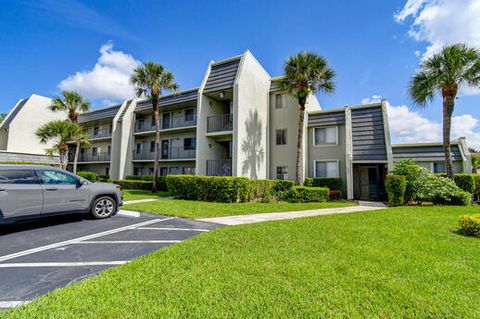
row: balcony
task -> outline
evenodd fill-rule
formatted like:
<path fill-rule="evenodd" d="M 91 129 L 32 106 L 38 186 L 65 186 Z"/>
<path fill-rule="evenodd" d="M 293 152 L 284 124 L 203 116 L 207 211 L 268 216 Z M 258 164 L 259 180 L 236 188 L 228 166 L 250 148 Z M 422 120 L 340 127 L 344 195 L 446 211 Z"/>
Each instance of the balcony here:
<path fill-rule="evenodd" d="M 95 129 L 94 127 L 93 129 L 89 128 L 91 129 L 86 129 L 85 132 L 86 133 L 90 136 L 91 139 L 100 138 L 110 138 L 112 135 L 112 130 L 111 132 L 110 128 L 99 128 Z"/>
<path fill-rule="evenodd" d="M 78 159 L 78 163 L 85 162 L 110 162 L 111 156 L 109 153 L 105 152 L 106 153 L 88 154 L 79 154 Z M 74 158 L 74 154 L 70 154 L 69 157 L 69 162 L 73 162 Z"/>
<path fill-rule="evenodd" d="M 208 176 L 232 176 L 232 160 L 230 159 L 221 159 L 219 160 L 207 160 L 206 163 L 207 167 L 206 174 Z"/>
<path fill-rule="evenodd" d="M 175 159 L 184 160 L 188 159 L 191 160 L 195 160 L 196 156 L 196 149 L 185 149 L 182 147 L 171 147 L 169 148 L 160 150 L 159 156 L 160 160 L 177 160 Z M 149 160 L 154 161 L 154 150 L 150 151 L 135 151 L 133 155 L 134 160 Z"/>
<path fill-rule="evenodd" d="M 182 116 L 174 116 L 167 119 L 161 119 L 160 124 L 160 130 L 164 130 L 189 127 L 196 125 L 197 119 L 196 115 L 190 117 Z M 147 122 L 145 121 L 142 122 L 137 120 L 135 124 L 135 133 L 155 131 L 155 124 L 150 121 Z"/>
<path fill-rule="evenodd" d="M 210 133 L 226 131 L 231 131 L 233 128 L 233 114 L 225 114 L 223 115 L 211 116 L 207 117 L 207 133 Z"/>

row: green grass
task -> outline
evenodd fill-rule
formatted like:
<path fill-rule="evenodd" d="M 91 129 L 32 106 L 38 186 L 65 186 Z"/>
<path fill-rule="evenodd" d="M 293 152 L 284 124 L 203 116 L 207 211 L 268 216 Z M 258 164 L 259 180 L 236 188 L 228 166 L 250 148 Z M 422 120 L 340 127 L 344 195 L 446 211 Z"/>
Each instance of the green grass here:
<path fill-rule="evenodd" d="M 147 190 L 123 190 L 124 194 L 124 201 L 135 200 L 152 198 L 167 197 L 171 195 L 167 192 L 162 192 L 152 193 L 151 191 Z"/>
<path fill-rule="evenodd" d="M 188 218 L 201 218 L 227 216 L 264 213 L 303 210 L 341 207 L 355 205 L 353 202 L 341 201 L 336 201 L 321 203 L 290 203 L 286 202 L 268 203 L 218 203 L 197 201 L 179 200 L 169 200 L 167 201 L 161 201 L 142 203 L 124 205 L 122 209 L 144 212 L 158 213 L 158 214 Z"/>
<path fill-rule="evenodd" d="M 0 314 L 2 318 L 278 318 L 471 318 L 480 317 L 480 239 L 461 236 L 449 231 L 457 226 L 458 215 L 477 213 L 477 207 L 405 207 L 368 212 L 314 217 L 222 228 L 169 247 L 120 267 L 106 271 L 98 276 L 56 291 L 20 308 Z"/>

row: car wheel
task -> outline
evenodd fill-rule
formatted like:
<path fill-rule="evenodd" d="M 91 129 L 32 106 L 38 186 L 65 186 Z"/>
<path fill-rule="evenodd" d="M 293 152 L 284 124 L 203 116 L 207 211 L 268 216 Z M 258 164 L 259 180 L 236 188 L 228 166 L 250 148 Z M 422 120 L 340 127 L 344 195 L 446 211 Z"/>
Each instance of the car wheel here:
<path fill-rule="evenodd" d="M 92 216 L 97 219 L 102 219 L 110 217 L 116 212 L 116 208 L 117 206 L 116 201 L 111 197 L 107 196 L 103 196 L 98 198 L 94 201 L 94 202 L 92 206 L 91 213 Z"/>

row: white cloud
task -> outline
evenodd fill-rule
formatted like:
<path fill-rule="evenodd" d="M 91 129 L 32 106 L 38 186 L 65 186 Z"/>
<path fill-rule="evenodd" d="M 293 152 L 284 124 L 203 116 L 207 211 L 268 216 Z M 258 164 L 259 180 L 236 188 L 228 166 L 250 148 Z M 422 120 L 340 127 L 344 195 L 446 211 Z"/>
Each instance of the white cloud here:
<path fill-rule="evenodd" d="M 79 71 L 63 80 L 58 87 L 63 90 L 74 90 L 78 92 L 88 99 L 97 100 L 119 100 L 133 97 L 135 93 L 134 88 L 129 81 L 130 76 L 135 68 L 140 62 L 135 59 L 132 55 L 119 51 L 114 51 L 112 43 L 106 43 L 100 47 L 100 56 L 92 69 L 84 71 Z"/>
<path fill-rule="evenodd" d="M 480 0 L 408 0 L 402 10 L 394 15 L 395 20 L 400 23 L 407 21 L 411 21 L 408 34 L 417 41 L 430 43 L 421 58 L 427 57 L 445 45 L 461 42 L 464 42 L 475 46 L 480 44 Z"/>
<path fill-rule="evenodd" d="M 392 143 L 397 144 L 423 142 L 442 142 L 442 123 L 428 119 L 420 113 L 410 110 L 406 105 L 392 106 L 387 101 L 387 109 Z M 465 114 L 452 117 L 452 128 L 451 135 L 452 139 L 460 137 L 466 137 L 469 146 L 476 148 L 480 148 L 480 120 L 469 114 Z M 373 95 L 372 97 L 362 99 L 362 104 L 378 103 L 383 98 L 379 95 Z"/>

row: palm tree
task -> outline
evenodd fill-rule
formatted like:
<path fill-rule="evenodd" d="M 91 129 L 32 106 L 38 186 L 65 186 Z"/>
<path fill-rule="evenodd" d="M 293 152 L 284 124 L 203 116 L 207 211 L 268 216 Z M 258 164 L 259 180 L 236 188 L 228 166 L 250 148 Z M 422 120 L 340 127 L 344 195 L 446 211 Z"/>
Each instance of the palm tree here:
<path fill-rule="evenodd" d="M 53 111 L 63 111 L 67 112 L 68 118 L 72 123 L 78 123 L 78 116 L 80 112 L 84 112 L 88 111 L 90 107 L 90 103 L 84 100 L 82 96 L 78 93 L 74 91 L 63 91 L 60 96 L 55 97 L 52 101 L 50 108 Z M 73 166 L 72 170 L 75 174 L 77 170 L 77 165 L 81 142 L 80 140 L 76 140 L 76 145 Z"/>
<path fill-rule="evenodd" d="M 8 113 L 4 112 L 0 112 L 0 123 L 2 123 L 8 115 Z"/>
<path fill-rule="evenodd" d="M 414 103 L 423 109 L 429 102 L 433 101 L 436 94 L 441 93 L 443 104 L 443 144 L 446 161 L 446 173 L 449 178 L 453 179 L 453 170 L 450 146 L 451 119 L 454 109 L 456 96 L 460 87 L 467 86 L 474 88 L 480 87 L 480 51 L 465 44 L 460 43 L 444 47 L 438 52 L 433 55 L 422 62 L 417 72 L 412 78 L 409 85 L 409 94 Z"/>
<path fill-rule="evenodd" d="M 302 52 L 290 57 L 286 62 L 284 68 L 285 75 L 281 82 L 281 88 L 298 100 L 298 118 L 297 137 L 295 182 L 298 186 L 302 183 L 303 161 L 303 143 L 304 127 L 305 107 L 308 97 L 312 94 L 319 92 L 330 94 L 334 93 L 335 89 L 335 81 L 334 83 L 335 72 L 330 68 L 326 59 L 316 53 L 310 52 Z"/>
<path fill-rule="evenodd" d="M 480 167 L 480 155 L 476 154 L 472 154 L 471 156 L 472 172 L 473 174 L 477 174 L 478 172 L 478 167 Z"/>
<path fill-rule="evenodd" d="M 45 144 L 49 142 L 53 142 L 53 147 L 46 150 L 47 155 L 54 156 L 52 155 L 58 154 L 60 158 L 60 166 L 62 169 L 66 169 L 68 162 L 68 143 L 73 140 L 84 140 L 88 138 L 81 127 L 79 125 L 68 120 L 56 120 L 47 123 L 37 129 L 36 134 L 40 139 L 41 144 Z"/>
<path fill-rule="evenodd" d="M 160 64 L 153 62 L 146 62 L 136 68 L 130 79 L 131 83 L 136 86 L 136 92 L 138 97 L 145 96 L 149 99 L 152 105 L 154 115 L 156 132 L 154 160 L 154 176 L 152 186 L 152 192 L 156 192 L 157 190 L 158 169 L 160 136 L 160 120 L 159 99 L 163 92 L 164 91 L 176 91 L 179 87 L 175 80 L 174 75 L 168 71 Z"/>

